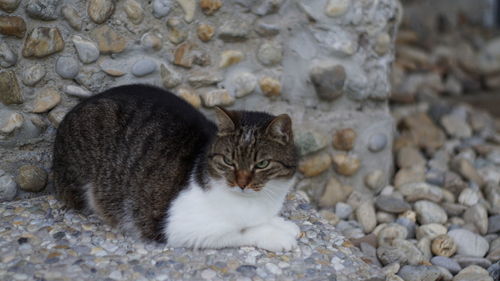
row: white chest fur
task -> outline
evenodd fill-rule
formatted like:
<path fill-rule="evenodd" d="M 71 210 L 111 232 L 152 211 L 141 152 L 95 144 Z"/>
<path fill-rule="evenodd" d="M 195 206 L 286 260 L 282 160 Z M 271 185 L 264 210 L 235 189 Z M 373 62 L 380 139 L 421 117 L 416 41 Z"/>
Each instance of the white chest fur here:
<path fill-rule="evenodd" d="M 277 216 L 282 206 L 284 199 L 292 184 L 292 180 L 272 180 L 258 193 L 252 190 L 243 192 L 238 188 L 229 188 L 223 180 L 219 181 L 212 180 L 209 184 L 210 188 L 204 190 L 197 184 L 193 182 L 172 203 L 166 220 L 164 229 L 169 245 L 175 247 L 212 248 L 218 248 L 240 246 L 246 245 L 267 248 L 271 250 L 290 250 L 294 245 L 279 246 L 275 247 L 258 245 L 260 239 L 269 240 L 269 232 L 278 233 L 282 236 L 287 232 L 287 239 L 279 236 L 275 239 L 287 240 L 290 245 L 295 243 L 295 237 L 298 233 L 298 227 L 291 223 L 285 221 Z M 288 241 L 291 235 L 293 242 Z"/>

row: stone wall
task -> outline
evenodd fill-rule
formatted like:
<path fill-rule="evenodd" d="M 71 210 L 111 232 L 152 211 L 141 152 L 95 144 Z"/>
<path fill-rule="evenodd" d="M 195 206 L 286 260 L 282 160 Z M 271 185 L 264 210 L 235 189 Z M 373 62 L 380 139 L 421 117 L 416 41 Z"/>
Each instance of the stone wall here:
<path fill-rule="evenodd" d="M 33 195 L 24 191 L 51 192 L 50 165 L 51 147 L 55 130 L 66 112 L 81 99 L 113 86 L 131 83 L 147 83 L 170 89 L 209 115 L 213 106 L 220 105 L 234 109 L 263 110 L 275 113 L 289 113 L 293 119 L 297 142 L 302 158 L 298 175 L 298 186 L 324 207 L 333 206 L 335 199 L 350 193 L 353 201 L 362 197 L 364 188 L 378 189 L 386 185 L 392 171 L 392 153 L 393 123 L 388 111 L 387 99 L 390 93 L 388 74 L 393 55 L 393 40 L 401 10 L 396 0 L 257 0 L 155 0 L 151 1 L 71 0 L 0 0 L 0 200 Z"/>

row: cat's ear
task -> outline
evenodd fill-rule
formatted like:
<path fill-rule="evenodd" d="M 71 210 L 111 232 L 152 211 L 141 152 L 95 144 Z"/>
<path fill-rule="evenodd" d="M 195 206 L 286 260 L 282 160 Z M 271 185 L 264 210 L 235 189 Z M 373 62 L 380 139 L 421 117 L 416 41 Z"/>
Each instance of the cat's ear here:
<path fill-rule="evenodd" d="M 226 110 L 221 107 L 217 106 L 215 106 L 216 122 L 216 124 L 218 128 L 218 134 L 220 135 L 224 135 L 231 132 L 235 130 L 235 124 L 232 118 L 234 118 L 234 114 L 230 111 Z"/>
<path fill-rule="evenodd" d="M 292 124 L 291 118 L 286 114 L 281 114 L 273 119 L 269 124 L 266 129 L 266 133 L 274 140 L 284 145 L 289 143 L 293 139 Z"/>

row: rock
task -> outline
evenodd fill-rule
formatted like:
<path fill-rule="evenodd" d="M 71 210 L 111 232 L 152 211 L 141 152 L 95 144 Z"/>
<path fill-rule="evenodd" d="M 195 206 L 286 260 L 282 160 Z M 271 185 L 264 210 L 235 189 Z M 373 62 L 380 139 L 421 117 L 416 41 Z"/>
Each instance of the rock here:
<path fill-rule="evenodd" d="M 405 185 L 408 184 L 416 184 L 420 183 L 425 182 L 425 171 L 424 167 L 420 166 L 415 166 L 415 167 L 404 169 L 400 169 L 396 174 L 394 178 L 394 184 L 396 188 L 400 188 Z M 413 193 L 411 194 L 417 194 L 415 193 L 417 192 Z"/>
<path fill-rule="evenodd" d="M 432 242 L 431 247 L 432 253 L 438 256 L 450 257 L 450 256 L 454 255 L 457 249 L 457 247 L 454 241 L 450 236 L 444 234 L 436 237 Z"/>
<path fill-rule="evenodd" d="M 346 176 L 351 176 L 355 174 L 359 169 L 361 165 L 361 162 L 359 158 L 355 156 L 350 156 L 346 154 L 337 154 L 332 157 L 335 171 L 340 174 Z"/>
<path fill-rule="evenodd" d="M 242 51 L 234 50 L 226 50 L 221 53 L 221 57 L 219 65 L 220 68 L 225 68 L 233 65 L 243 60 L 244 60 L 245 56 Z"/>
<path fill-rule="evenodd" d="M 329 0 L 325 8 L 325 14 L 330 17 L 338 17 L 343 15 L 346 13 L 350 6 L 350 1 L 346 0 Z"/>
<path fill-rule="evenodd" d="M 460 138 L 466 138 L 471 136 L 472 135 L 472 131 L 466 121 L 453 115 L 446 115 L 441 118 L 441 123 L 445 129 L 448 134 L 453 137 Z"/>
<path fill-rule="evenodd" d="M 265 76 L 259 80 L 259 82 L 260 88 L 263 94 L 267 96 L 268 97 L 276 97 L 281 95 L 281 85 L 280 81 L 271 77 Z"/>
<path fill-rule="evenodd" d="M 118 77 L 122 76 L 126 74 L 127 73 L 122 70 L 123 66 L 120 62 L 113 59 L 107 58 L 102 58 L 98 60 L 98 64 L 101 70 L 107 74 L 114 77 Z"/>
<path fill-rule="evenodd" d="M 418 265 L 423 263 L 425 259 L 425 258 L 421 251 L 411 242 L 407 240 L 399 239 L 397 239 L 393 241 L 393 246 L 397 248 L 402 250 L 406 257 L 408 264 L 414 265 Z"/>
<path fill-rule="evenodd" d="M 466 210 L 463 217 L 466 222 L 475 225 L 479 231 L 480 234 L 484 235 L 487 233 L 488 227 L 488 217 L 487 210 L 480 204 L 476 204 Z"/>
<path fill-rule="evenodd" d="M 344 220 L 348 218 L 353 212 L 353 210 L 351 206 L 347 204 L 342 202 L 339 202 L 335 204 L 335 215 L 340 219 Z"/>
<path fill-rule="evenodd" d="M 49 112 L 48 117 L 49 120 L 55 128 L 57 128 L 64 118 L 67 113 L 68 113 L 70 109 L 63 107 L 60 106 L 54 109 Z"/>
<path fill-rule="evenodd" d="M 439 256 L 435 256 L 429 261 L 434 265 L 439 266 L 445 268 L 453 274 L 454 274 L 458 273 L 461 269 L 461 266 L 455 261 L 454 260 L 447 257 Z"/>
<path fill-rule="evenodd" d="M 408 232 L 406 228 L 405 227 L 395 223 L 390 223 L 392 224 L 389 224 L 380 231 L 377 236 L 378 245 L 392 245 L 393 241 L 396 239 L 401 239 L 403 240 L 407 238 Z"/>
<path fill-rule="evenodd" d="M 446 138 L 445 134 L 434 124 L 427 114 L 419 112 L 408 116 L 403 119 L 402 123 L 403 129 L 407 129 L 410 136 L 416 143 L 420 147 L 425 149 L 430 152 L 435 151 L 443 145 Z"/>
<path fill-rule="evenodd" d="M 369 142 L 368 149 L 372 152 L 377 152 L 381 151 L 387 146 L 388 142 L 388 138 L 385 134 L 381 133 L 376 133 L 370 137 Z"/>
<path fill-rule="evenodd" d="M 150 58 L 142 58 L 144 59 L 140 59 L 133 64 L 131 71 L 132 74 L 137 77 L 142 77 L 150 74 L 156 71 L 157 69 L 156 61 Z"/>
<path fill-rule="evenodd" d="M 144 34 L 141 38 L 141 45 L 142 43 L 144 49 L 148 52 L 152 52 L 160 50 L 162 47 L 163 42 L 162 41 L 161 36 L 154 32 L 149 32 Z"/>
<path fill-rule="evenodd" d="M 173 5 L 172 0 L 153 0 L 153 15 L 157 18 L 161 18 L 169 14 L 170 11 Z"/>
<path fill-rule="evenodd" d="M 241 41 L 247 40 L 251 30 L 250 24 L 246 20 L 242 19 L 230 19 L 223 22 L 221 27 L 219 29 L 219 38 L 226 42 Z"/>
<path fill-rule="evenodd" d="M 494 280 L 499 280 L 500 278 L 500 263 L 498 262 L 495 264 L 494 264 L 488 268 L 488 272 L 493 279 Z"/>
<path fill-rule="evenodd" d="M 426 160 L 417 148 L 413 146 L 405 146 L 398 151 L 397 156 L 397 165 L 401 168 L 410 168 L 414 166 L 425 166 L 426 164 Z"/>
<path fill-rule="evenodd" d="M 231 105 L 234 103 L 235 99 L 232 95 L 230 95 L 228 91 L 223 89 L 219 89 L 215 90 L 207 91 L 201 94 L 201 98 L 204 106 L 207 107 L 213 107 L 217 105 L 222 106 L 226 106 Z"/>
<path fill-rule="evenodd" d="M 95 40 L 97 41 L 99 49 L 102 54 L 107 54 L 120 53 L 124 51 L 127 46 L 127 39 L 119 34 L 115 31 L 106 25 L 102 25 L 93 30 L 91 33 Z"/>
<path fill-rule="evenodd" d="M 277 64 L 278 64 L 282 61 L 283 53 L 282 45 L 275 42 L 266 42 L 262 44 L 261 44 L 257 52 L 257 58 L 263 65 L 267 66 L 271 66 Z"/>
<path fill-rule="evenodd" d="M 375 203 L 376 207 L 381 210 L 386 212 L 398 214 L 411 209 L 411 208 L 410 204 L 409 204 L 403 200 L 395 197 L 389 196 L 380 196 L 376 199 Z"/>
<path fill-rule="evenodd" d="M 62 78 L 67 79 L 71 79 L 75 78 L 78 74 L 79 72 L 80 66 L 77 60 L 72 57 L 60 56 L 57 60 L 55 65 L 55 69 L 56 73 L 60 75 Z"/>
<path fill-rule="evenodd" d="M 460 158 L 453 161 L 452 165 L 455 171 L 459 173 L 461 175 L 466 179 L 472 181 L 481 186 L 485 183 L 483 179 L 469 160 L 464 158 Z"/>
<path fill-rule="evenodd" d="M 431 240 L 427 237 L 425 237 L 423 238 L 417 242 L 417 246 L 424 256 L 426 261 L 430 260 L 432 257 L 433 256 L 431 250 Z"/>
<path fill-rule="evenodd" d="M 307 177 L 312 177 L 316 176 L 320 174 L 329 168 L 332 164 L 332 160 L 329 154 L 325 152 L 309 156 L 299 161 L 298 170 Z"/>
<path fill-rule="evenodd" d="M 44 189 L 47 183 L 48 176 L 46 171 L 41 168 L 33 165 L 24 165 L 19 168 L 18 172 L 18 176 L 16 177 L 16 181 L 22 190 L 30 192 L 38 192 Z"/>
<path fill-rule="evenodd" d="M 392 44 L 392 40 L 389 34 L 385 32 L 382 32 L 377 35 L 375 43 L 374 50 L 378 55 L 382 56 L 388 53 L 391 48 Z"/>
<path fill-rule="evenodd" d="M 59 104 L 61 100 L 61 96 L 57 90 L 53 88 L 45 88 L 38 93 L 35 99 L 33 108 L 32 112 L 37 113 L 41 113 L 46 112 L 53 108 L 58 104 Z"/>
<path fill-rule="evenodd" d="M 412 220 L 404 217 L 400 217 L 395 220 L 395 223 L 403 226 L 407 229 L 408 233 L 407 235 L 407 239 L 410 239 L 415 238 L 416 229 L 416 225 L 415 221 Z"/>
<path fill-rule="evenodd" d="M 318 202 L 320 207 L 327 208 L 334 206 L 340 202 L 345 201 L 352 192 L 353 191 L 352 187 L 346 185 L 342 185 L 335 177 L 331 177 L 325 186 L 324 191 Z"/>
<path fill-rule="evenodd" d="M 174 53 L 174 59 L 173 63 L 176 65 L 181 66 L 187 68 L 191 68 L 194 62 L 194 57 L 192 54 L 192 50 L 196 48 L 196 45 L 192 43 L 186 42 L 178 46 Z"/>
<path fill-rule="evenodd" d="M 86 98 L 92 96 L 92 93 L 89 91 L 81 87 L 72 85 L 67 85 L 63 87 L 63 91 L 68 95 L 82 98 Z"/>
<path fill-rule="evenodd" d="M 357 134 L 353 129 L 349 128 L 339 130 L 334 134 L 333 139 L 333 147 L 339 150 L 349 151 L 350 150 L 354 147 Z"/>
<path fill-rule="evenodd" d="M 24 46 L 22 51 L 22 55 L 27 58 L 35 57 L 36 58 L 42 58 L 58 52 L 64 49 L 65 44 L 61 35 L 58 28 L 40 27 L 35 27 L 29 34 L 25 41 Z"/>
<path fill-rule="evenodd" d="M 406 281 L 404 280 L 400 277 L 394 274 L 390 274 L 386 276 L 386 281 Z"/>
<path fill-rule="evenodd" d="M 114 1 L 110 0 L 89 0 L 87 12 L 89 16 L 95 23 L 100 24 L 104 23 L 107 20 L 113 15 L 115 8 L 115 6 Z"/>
<path fill-rule="evenodd" d="M 458 198 L 458 202 L 461 204 L 468 206 L 472 206 L 479 202 L 479 192 L 474 190 L 470 188 L 465 188 L 460 194 Z"/>
<path fill-rule="evenodd" d="M 134 0 L 126 0 L 124 4 L 124 9 L 126 13 L 129 20 L 136 25 L 141 23 L 143 21 L 144 17 L 144 11 L 140 3 Z"/>
<path fill-rule="evenodd" d="M 453 260 L 460 264 L 463 268 L 467 267 L 471 265 L 475 265 L 479 266 L 483 268 L 487 268 L 491 266 L 492 262 L 487 259 L 478 257 L 459 255 L 454 255 Z"/>
<path fill-rule="evenodd" d="M 31 0 L 26 6 L 26 13 L 31 17 L 37 19 L 48 21 L 57 19 L 58 15 L 57 10 L 60 0 Z"/>
<path fill-rule="evenodd" d="M 193 20 L 196 7 L 196 5 L 195 0 L 176 0 L 184 11 L 184 20 L 189 23 Z"/>
<path fill-rule="evenodd" d="M 1 1 L 0 2 L 0 9 L 4 11 L 9 13 L 13 12 L 17 9 L 19 5 L 21 0 L 3 0 Z"/>
<path fill-rule="evenodd" d="M 201 106 L 201 100 L 200 96 L 193 92 L 183 88 L 182 88 L 178 90 L 178 95 L 194 107 L 196 108 L 200 108 Z"/>
<path fill-rule="evenodd" d="M 185 41 L 188 36 L 187 28 L 186 25 L 180 18 L 176 17 L 170 17 L 167 21 L 167 27 L 168 33 L 167 38 L 173 43 L 177 45 Z"/>
<path fill-rule="evenodd" d="M 378 211 L 376 214 L 377 221 L 379 224 L 386 223 L 391 223 L 395 221 L 396 219 L 395 215 L 393 214 L 381 211 Z"/>
<path fill-rule="evenodd" d="M 222 4 L 222 1 L 220 0 L 201 0 L 200 3 L 200 7 L 203 13 L 207 15 L 212 15 L 221 8 Z"/>
<path fill-rule="evenodd" d="M 337 224 L 340 220 L 336 215 L 336 214 L 330 211 L 326 210 L 323 210 L 319 211 L 319 213 L 326 221 L 332 225 L 337 225 Z"/>
<path fill-rule="evenodd" d="M 494 281 L 488 274 L 488 272 L 484 269 L 480 267 L 475 265 L 471 265 L 466 268 L 462 269 L 453 279 L 453 281 Z"/>
<path fill-rule="evenodd" d="M 490 216 L 488 219 L 488 229 L 487 233 L 490 234 L 498 232 L 500 232 L 500 215 L 493 215 L 495 216 Z"/>
<path fill-rule="evenodd" d="M 263 1 L 258 1 L 256 5 L 253 5 L 252 10 L 253 13 L 260 16 L 263 16 L 271 14 L 276 13 L 278 12 L 283 2 L 283 0 L 261 0 Z"/>
<path fill-rule="evenodd" d="M 169 89 L 173 88 L 177 86 L 182 82 L 182 78 L 180 73 L 177 72 L 169 67 L 168 67 L 161 63 L 160 68 L 160 74 L 163 86 L 168 89 Z"/>
<path fill-rule="evenodd" d="M 24 121 L 24 117 L 20 113 L 7 111 L 1 112 L 0 110 L 0 134 L 2 134 L 7 135 L 11 133 L 22 126 Z"/>
<path fill-rule="evenodd" d="M 442 273 L 439 268 L 435 266 L 419 265 L 404 265 L 398 273 L 398 277 L 399 276 L 406 281 L 437 281 L 442 280 Z"/>
<path fill-rule="evenodd" d="M 199 39 L 204 42 L 207 42 L 211 40 L 215 33 L 215 29 L 212 25 L 208 24 L 200 24 L 197 28 L 197 34 Z"/>
<path fill-rule="evenodd" d="M 438 205 L 432 202 L 424 200 L 415 202 L 414 208 L 417 214 L 417 218 L 421 225 L 422 224 L 439 223 L 444 224 L 448 218 L 446 212 Z"/>
<path fill-rule="evenodd" d="M 371 200 L 367 200 L 367 201 L 363 203 L 357 208 L 356 208 L 355 212 L 357 220 L 361 225 L 364 232 L 366 233 L 370 233 L 375 228 L 377 224 L 377 220 L 375 214 L 375 210 L 373 202 Z"/>
<path fill-rule="evenodd" d="M 407 257 L 403 250 L 396 247 L 387 245 L 383 245 L 377 249 L 377 256 L 380 261 L 383 265 L 386 265 L 394 263 L 407 263 Z"/>
<path fill-rule="evenodd" d="M 464 229 L 455 229 L 448 232 L 448 235 L 453 238 L 453 239 L 457 245 L 457 253 L 461 255 L 468 255 L 478 257 L 484 257 L 489 248 L 489 245 L 486 239 L 474 233 Z"/>
<path fill-rule="evenodd" d="M 261 20 L 257 20 L 255 28 L 255 31 L 261 36 L 266 37 L 270 37 L 278 35 L 280 31 L 280 27 L 276 25 L 265 22 Z"/>
<path fill-rule="evenodd" d="M 379 191 L 380 190 L 385 186 L 386 182 L 385 178 L 384 177 L 384 172 L 381 170 L 375 170 L 370 172 L 365 176 L 364 181 L 365 185 L 371 189 L 375 191 Z"/>
<path fill-rule="evenodd" d="M 443 225 L 435 223 L 430 223 L 432 224 L 427 224 L 419 226 L 416 231 L 416 236 L 417 240 L 421 240 L 422 238 L 426 237 L 432 240 L 441 235 L 445 235 L 447 233 L 447 229 Z"/>
<path fill-rule="evenodd" d="M 222 81 L 223 78 L 218 74 L 214 74 L 207 72 L 199 73 L 201 72 L 193 72 L 191 76 L 188 79 L 188 83 L 194 88 L 207 87 L 213 85 L 215 85 Z"/>
<path fill-rule="evenodd" d="M 99 58 L 100 54 L 99 50 L 97 46 L 93 41 L 85 39 L 80 36 L 76 35 L 75 35 L 73 36 L 72 37 L 72 41 L 74 45 L 77 52 L 79 58 L 82 63 L 88 64 L 94 62 Z"/>
<path fill-rule="evenodd" d="M 15 198 L 17 191 L 17 187 L 15 182 L 13 179 L 13 177 L 1 170 L 0 171 L 0 202 L 9 201 L 13 200 Z"/>
<path fill-rule="evenodd" d="M 336 99 L 342 95 L 346 78 L 346 73 L 345 68 L 341 65 L 334 65 L 330 66 L 316 66 L 311 69 L 310 74 L 310 78 L 315 88 L 317 96 L 324 100 L 328 101 L 332 101 Z"/>
<path fill-rule="evenodd" d="M 6 35 L 9 36 L 14 36 L 19 38 L 23 38 L 26 31 L 26 25 L 24 19 L 20 17 L 16 16 L 0 16 L 0 34 Z"/>
<path fill-rule="evenodd" d="M 317 130 L 309 129 L 306 127 L 295 132 L 294 137 L 294 142 L 298 150 L 299 155 L 302 156 L 307 155 L 320 150 L 324 148 L 328 145 L 328 141 L 327 137 Z"/>
<path fill-rule="evenodd" d="M 0 102 L 6 105 L 15 104 L 20 104 L 24 102 L 23 96 L 20 88 L 18 82 L 16 75 L 14 71 L 4 71 L 0 73 Z"/>
<path fill-rule="evenodd" d="M 30 66 L 24 71 L 24 72 L 22 76 L 22 81 L 25 85 L 29 86 L 33 86 L 37 84 L 39 81 L 45 77 L 46 72 L 42 64 L 35 64 Z"/>
<path fill-rule="evenodd" d="M 77 10 L 73 7 L 68 5 L 64 5 L 61 10 L 61 13 L 64 18 L 72 28 L 78 31 L 82 30 L 81 29 L 82 24 L 82 20 L 80 15 Z"/>
<path fill-rule="evenodd" d="M 257 78 L 252 73 L 246 72 L 244 72 L 239 74 L 235 77 L 233 81 L 234 89 L 235 96 L 239 98 L 247 95 L 253 93 L 257 85 Z"/>
<path fill-rule="evenodd" d="M 0 42 L 0 66 L 6 68 L 13 66 L 17 63 L 17 54 L 13 52 L 6 42 Z"/>
<path fill-rule="evenodd" d="M 398 189 L 405 198 L 407 202 L 414 202 L 420 200 L 427 200 L 435 202 L 440 202 L 443 197 L 443 193 L 441 188 L 429 184 L 424 182 L 417 183 L 412 183 L 404 184 Z"/>

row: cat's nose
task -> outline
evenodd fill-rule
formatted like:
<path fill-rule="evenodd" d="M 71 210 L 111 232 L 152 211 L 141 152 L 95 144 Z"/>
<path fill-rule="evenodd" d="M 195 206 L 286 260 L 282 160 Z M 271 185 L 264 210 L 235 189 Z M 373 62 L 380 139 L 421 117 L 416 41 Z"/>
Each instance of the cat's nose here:
<path fill-rule="evenodd" d="M 239 187 L 243 190 L 248 186 L 251 180 L 251 173 L 247 171 L 241 170 L 237 171 L 236 172 L 236 182 Z"/>

